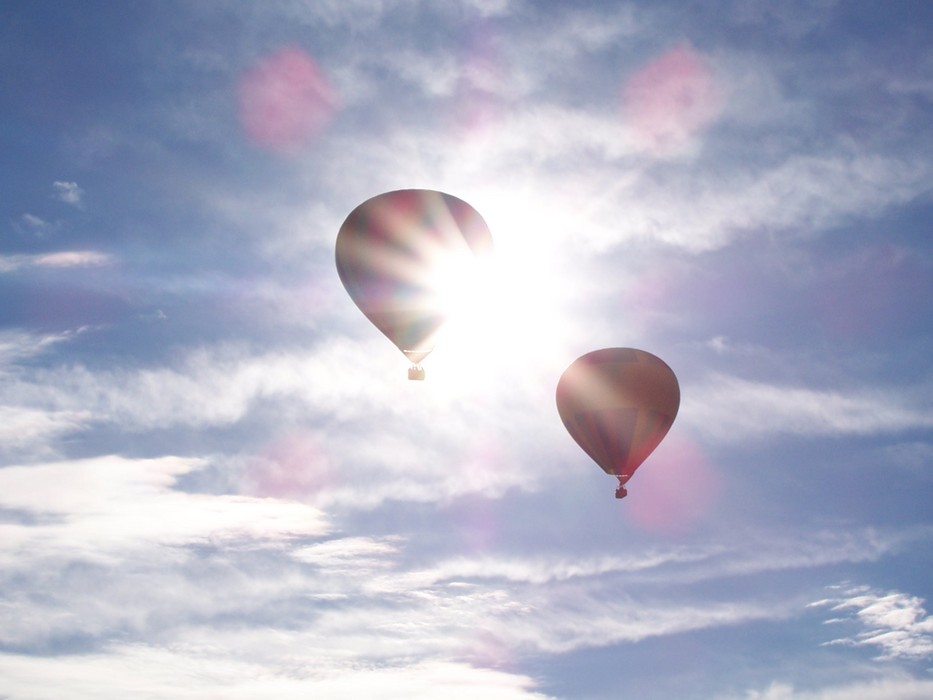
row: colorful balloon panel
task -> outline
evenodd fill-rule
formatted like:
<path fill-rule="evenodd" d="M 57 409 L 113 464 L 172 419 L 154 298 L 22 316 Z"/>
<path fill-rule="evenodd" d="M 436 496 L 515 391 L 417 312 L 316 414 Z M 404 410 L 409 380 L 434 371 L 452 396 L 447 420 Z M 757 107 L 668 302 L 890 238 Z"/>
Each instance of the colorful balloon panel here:
<path fill-rule="evenodd" d="M 351 298 L 369 320 L 414 363 L 418 363 L 433 350 L 438 332 L 448 315 L 444 295 L 444 275 L 492 250 L 492 239 L 486 223 L 475 209 L 459 198 L 438 191 L 411 189 L 384 193 L 363 202 L 350 213 L 339 230 L 336 245 L 336 263 L 339 276 Z"/>
<path fill-rule="evenodd" d="M 567 430 L 584 451 L 608 474 L 619 476 L 623 484 L 659 444 L 671 427 L 679 409 L 680 391 L 676 377 L 668 365 L 650 353 L 632 348 L 610 348 L 595 351 L 578 358 L 565 370 L 558 383 L 556 397 L 559 415 Z"/>

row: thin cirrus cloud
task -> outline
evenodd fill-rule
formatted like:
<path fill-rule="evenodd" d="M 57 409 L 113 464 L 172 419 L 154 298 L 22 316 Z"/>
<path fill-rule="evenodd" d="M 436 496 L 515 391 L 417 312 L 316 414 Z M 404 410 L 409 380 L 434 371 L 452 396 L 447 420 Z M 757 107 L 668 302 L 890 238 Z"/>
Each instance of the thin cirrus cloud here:
<path fill-rule="evenodd" d="M 81 124 L 34 123 L 28 82 L 8 114 L 31 147 L 62 163 L 79 156 L 117 203 L 70 222 L 91 202 L 73 179 L 29 174 L 44 158 L 24 159 L 23 181 L 45 182 L 6 214 L 18 239 L 0 258 L 0 276 L 34 329 L 48 307 L 63 308 L 57 333 L 7 329 L 0 341 L 0 696 L 139 697 L 477 697 L 516 699 L 610 695 L 621 681 L 661 695 L 821 700 L 929 697 L 930 622 L 914 579 L 929 539 L 922 501 L 933 409 L 922 370 L 928 258 L 922 226 L 931 176 L 921 72 L 929 63 L 914 30 L 895 51 L 890 40 L 910 18 L 885 11 L 883 32 L 858 32 L 878 11 L 832 2 L 776 8 L 727 2 L 715 12 L 632 3 L 606 9 L 487 0 L 451 4 L 271 0 L 261 6 L 195 7 L 127 25 L 107 10 L 94 25 L 128 30 L 98 43 L 131 51 L 105 95 L 111 110 L 80 109 Z M 404 186 L 442 189 L 464 197 L 487 217 L 510 282 L 495 302 L 504 319 L 477 351 L 480 323 L 453 324 L 428 363 L 425 383 L 406 383 L 404 361 L 346 300 L 333 267 L 333 237 L 348 210 L 374 193 Z M 552 385 L 572 356 L 610 344 L 638 345 L 670 359 L 684 387 L 677 427 L 646 464 L 628 501 L 614 503 L 608 481 L 561 429 Z M 107 285 L 136 311 L 86 329 L 48 289 L 65 281 L 70 294 Z M 829 477 L 877 454 L 899 469 L 897 482 L 878 481 L 869 508 L 850 508 L 866 482 Z M 26 67 L 63 65 L 75 47 L 23 41 L 11 45 Z M 113 244 L 134 250 L 126 270 L 99 278 Z M 803 449 L 778 472 L 753 469 L 751 451 L 767 466 L 787 444 Z M 846 576 L 872 585 L 834 589 L 827 602 L 808 608 L 827 582 Z M 56 251 L 30 245 L 53 234 L 75 234 Z M 774 496 L 776 478 L 794 480 L 796 497 Z M 62 107 L 96 94 L 64 87 Z M 802 308 L 812 312 L 799 324 L 783 322 Z M 34 15 L 37 34 L 56 18 Z"/>
<path fill-rule="evenodd" d="M 559 105 L 536 105 L 531 108 L 515 108 L 499 116 L 496 127 L 478 143 L 467 139 L 451 146 L 444 131 L 426 127 L 414 141 L 379 140 L 363 137 L 348 141 L 329 163 L 339 183 L 361 158 L 375 166 L 408 172 L 416 180 L 425 166 L 455 175 L 457 188 L 481 190 L 483 181 L 502 179 L 513 184 L 499 190 L 499 197 L 509 197 L 511 187 L 547 193 L 550 208 L 575 212 L 575 242 L 600 254 L 626 240 L 653 240 L 695 253 L 717 250 L 750 237 L 779 234 L 805 240 L 857 217 L 874 217 L 925 192 L 931 168 L 913 154 L 883 155 L 855 143 L 832 142 L 814 151 L 798 152 L 791 148 L 775 160 L 749 161 L 711 174 L 688 163 L 676 171 L 658 170 L 641 161 L 628 162 L 639 150 L 633 132 L 610 113 L 596 113 Z M 581 159 L 581 154 L 593 154 L 585 168 L 573 168 L 570 179 L 566 169 Z M 620 174 L 619 164 L 628 166 Z"/>
<path fill-rule="evenodd" d="M 322 534 L 329 528 L 320 511 L 305 505 L 279 503 L 242 496 L 212 496 L 180 492 L 173 487 L 179 477 L 205 467 L 203 460 L 169 457 L 141 460 L 109 456 L 83 460 L 57 462 L 26 466 L 9 466 L 0 471 L 0 505 L 15 512 L 30 513 L 42 519 L 40 524 L 16 523 L 4 525 L 4 557 L 8 562 L 55 553 L 72 557 L 83 553 L 92 559 L 110 552 L 138 548 L 144 544 L 184 544 L 219 538 L 277 539 Z M 53 491 L 45 487 L 49 484 L 57 484 Z"/>
<path fill-rule="evenodd" d="M 180 426 L 230 426 L 253 417 L 273 397 L 305 415 L 322 417 L 352 433 L 371 422 L 369 440 L 317 439 L 314 462 L 323 470 L 305 478 L 282 481 L 283 473 L 294 470 L 293 444 L 250 462 L 242 485 L 257 495 L 291 493 L 375 504 L 399 495 L 418 500 L 446 499 L 464 489 L 496 492 L 524 482 L 521 465 L 509 459 L 517 445 L 504 445 L 497 413 L 478 408 L 457 420 L 431 423 L 431 430 L 415 437 L 410 417 L 442 410 L 458 397 L 439 392 L 423 397 L 408 397 L 403 408 L 391 390 L 392 356 L 346 340 L 324 343 L 316 353 L 290 352 L 243 354 L 220 347 L 195 350 L 174 367 L 98 369 L 64 366 L 20 372 L 7 380 L 5 407 L 11 424 L 30 428 L 16 432 L 19 443 L 98 425 L 115 425 L 134 433 Z M 874 435 L 931 427 L 933 416 L 923 401 L 879 387 L 870 392 L 780 385 L 717 374 L 695 383 L 685 394 L 679 422 L 698 434 L 723 442 L 786 435 Z M 671 443 L 673 464 L 697 466 L 697 483 L 715 485 L 715 469 L 695 448 L 677 451 Z M 536 410 L 533 395 L 521 417 L 522 434 L 533 435 L 552 425 L 551 416 Z M 327 464 L 351 464 L 358 479 L 373 479 L 376 486 L 359 493 Z M 454 463 L 473 467 L 451 471 L 423 467 L 452 460 L 444 454 L 459 454 Z M 387 449 L 397 457 L 391 468 L 376 468 Z M 349 374 L 346 367 L 367 367 L 375 355 L 385 364 Z M 370 399 L 365 405 L 352 399 L 365 388 Z M 562 444 L 552 430 L 546 444 Z M 300 451 L 294 458 L 306 459 L 309 455 Z"/>
<path fill-rule="evenodd" d="M 112 255 L 98 251 L 88 250 L 68 250 L 57 252 L 31 255 L 14 255 L 0 256 L 0 273 L 13 271 L 25 268 L 53 268 L 94 267 L 112 264 L 116 261 Z"/>
<path fill-rule="evenodd" d="M 680 418 L 708 436 L 725 441 L 789 434 L 804 435 L 867 435 L 933 427 L 933 408 L 918 402 L 911 397 L 884 390 L 849 392 L 777 385 L 725 375 L 713 375 L 686 394 Z"/>
<path fill-rule="evenodd" d="M 449 581 L 495 579 L 535 586 L 550 582 L 593 579 L 609 576 L 632 583 L 647 585 L 676 581 L 679 585 L 736 577 L 753 577 L 763 573 L 777 574 L 781 572 L 820 568 L 845 563 L 878 561 L 927 536 L 928 529 L 899 533 L 885 533 L 868 529 L 855 532 L 827 530 L 782 536 L 771 533 L 746 533 L 745 537 L 704 547 L 685 548 L 676 546 L 618 556 L 579 557 L 575 559 L 553 556 L 535 557 L 480 555 L 468 558 L 460 557 L 439 562 L 435 567 L 392 578 L 399 585 L 437 585 Z"/>
<path fill-rule="evenodd" d="M 926 700 L 933 692 L 933 681 L 905 678 L 893 673 L 891 677 L 878 680 L 860 681 L 831 686 L 817 690 L 798 690 L 791 684 L 774 681 L 764 690 L 747 690 L 740 696 L 731 696 L 737 700 Z"/>
<path fill-rule="evenodd" d="M 59 344 L 73 339 L 91 330 L 89 327 L 79 327 L 78 329 L 55 333 L 48 333 L 44 334 L 15 329 L 0 330 L 0 371 L 12 366 L 16 362 L 43 354 Z"/>
<path fill-rule="evenodd" d="M 189 460 L 129 460 L 112 458 L 38 466 L 30 476 L 14 468 L 2 483 L 5 509 L 25 515 L 21 525 L 6 528 L 7 572 L 12 574 L 32 561 L 57 562 L 38 586 L 50 585 L 42 603 L 4 625 L 9 641 L 43 648 L 79 634 L 106 640 L 118 629 L 127 643 L 110 643 L 107 654 L 92 652 L 81 657 L 119 687 L 127 663 L 138 654 L 173 662 L 152 680 L 162 688 L 192 682 L 176 653 L 198 660 L 201 673 L 238 689 L 248 668 L 289 689 L 300 680 L 305 691 L 326 679 L 358 689 L 345 675 L 360 661 L 395 670 L 400 692 L 423 698 L 446 684 L 443 677 L 432 677 L 428 687 L 417 684 L 427 668 L 459 668 L 460 687 L 500 687 L 535 696 L 528 678 L 464 663 L 462 659 L 506 659 L 518 649 L 554 654 L 746 622 L 785 619 L 796 614 L 793 603 L 742 597 L 718 604 L 685 600 L 656 602 L 658 585 L 679 587 L 692 580 L 719 580 L 864 558 L 870 532 L 859 546 L 840 548 L 839 537 L 815 536 L 809 556 L 796 549 L 794 561 L 786 560 L 789 545 L 759 539 L 751 548 L 738 543 L 731 554 L 716 546 L 701 554 L 678 547 L 609 559 L 576 560 L 461 558 L 424 569 L 400 569 L 408 542 L 400 538 L 342 537 L 330 539 L 306 508 L 295 506 L 294 518 L 285 518 L 279 501 L 177 493 L 169 499 L 176 478 L 198 466 Z M 0 655 L 6 691 L 14 689 L 17 677 L 32 683 L 43 666 L 59 680 L 76 672 L 62 656 L 34 656 L 36 669 L 12 662 L 10 655 Z M 65 565 L 71 560 L 112 571 L 91 595 L 79 578 L 83 569 Z M 212 551 L 226 538 L 238 546 L 223 555 L 195 556 L 192 546 Z M 236 629 L 221 633 L 209 621 L 215 617 L 242 620 Z M 128 533 L 114 526 L 127 521 L 119 512 L 131 507 L 136 525 Z M 64 486 L 51 496 L 32 486 L 32 479 Z M 6 587 L 13 601 L 25 594 L 14 585 Z M 89 679 L 76 676 L 78 698 Z M 222 596 L 200 590 L 205 581 Z M 294 669 L 314 668 L 311 677 Z"/>
<path fill-rule="evenodd" d="M 923 599 L 900 591 L 880 591 L 864 586 L 840 586 L 837 594 L 829 598 L 812 603 L 810 607 L 821 608 L 838 615 L 825 622 L 832 625 L 862 628 L 852 636 L 839 637 L 824 644 L 872 648 L 878 651 L 878 658 L 882 660 L 906 659 L 917 660 L 933 658 L 933 618 L 928 616 Z"/>

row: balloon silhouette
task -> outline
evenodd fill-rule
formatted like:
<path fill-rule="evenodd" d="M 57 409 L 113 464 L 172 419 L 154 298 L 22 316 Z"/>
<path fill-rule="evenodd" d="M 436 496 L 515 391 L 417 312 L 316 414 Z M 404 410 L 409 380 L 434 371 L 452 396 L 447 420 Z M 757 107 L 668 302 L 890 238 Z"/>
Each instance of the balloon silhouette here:
<path fill-rule="evenodd" d="M 340 227 L 336 243 L 336 265 L 339 276 L 350 297 L 363 313 L 413 364 L 409 372 L 409 379 L 423 379 L 425 374 L 419 363 L 434 349 L 439 330 L 455 306 L 469 291 L 478 257 L 492 251 L 492 239 L 486 223 L 475 209 L 459 198 L 433 190 L 408 189 L 384 193 L 367 200 L 353 210 Z"/>
<path fill-rule="evenodd" d="M 557 385 L 556 396 L 558 412 L 569 433 L 585 452 L 607 473 L 618 477 L 620 484 L 615 496 L 620 499 L 627 494 L 624 485 L 667 434 L 678 412 L 680 397 L 679 384 L 672 370 L 659 358 L 647 352 L 629 348 L 609 348 L 591 352 L 580 357 L 565 370 Z"/>

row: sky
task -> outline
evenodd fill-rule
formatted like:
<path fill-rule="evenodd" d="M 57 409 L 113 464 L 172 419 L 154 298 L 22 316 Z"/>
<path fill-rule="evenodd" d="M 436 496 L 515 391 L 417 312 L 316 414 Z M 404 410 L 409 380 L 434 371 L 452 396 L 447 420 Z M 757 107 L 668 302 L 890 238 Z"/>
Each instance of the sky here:
<path fill-rule="evenodd" d="M 830 700 L 911 700 L 933 697 L 933 6 L 927 2 L 532 2 L 528 0 L 306 0 L 84 3 L 6 0 L 0 14 L 0 699 L 371 698 Z M 446 326 L 421 383 L 408 381 L 406 360 L 353 305 L 336 272 L 333 243 L 348 212 L 375 194 L 405 188 L 440 189 L 472 204 L 488 224 L 495 247 L 491 274 Z M 636 347 L 661 357 L 678 376 L 683 401 L 670 433 L 629 482 L 627 499 L 569 437 L 554 406 L 557 380 L 574 358 L 605 347 Z"/>

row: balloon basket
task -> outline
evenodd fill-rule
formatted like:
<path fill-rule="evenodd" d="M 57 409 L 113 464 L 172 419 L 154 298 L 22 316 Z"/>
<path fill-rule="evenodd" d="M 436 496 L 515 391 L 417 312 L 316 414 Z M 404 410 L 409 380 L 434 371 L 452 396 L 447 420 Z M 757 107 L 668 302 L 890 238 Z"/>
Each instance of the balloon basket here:
<path fill-rule="evenodd" d="M 408 370 L 408 379 L 411 380 L 423 381 L 425 378 L 425 370 L 419 365 L 412 365 Z"/>

